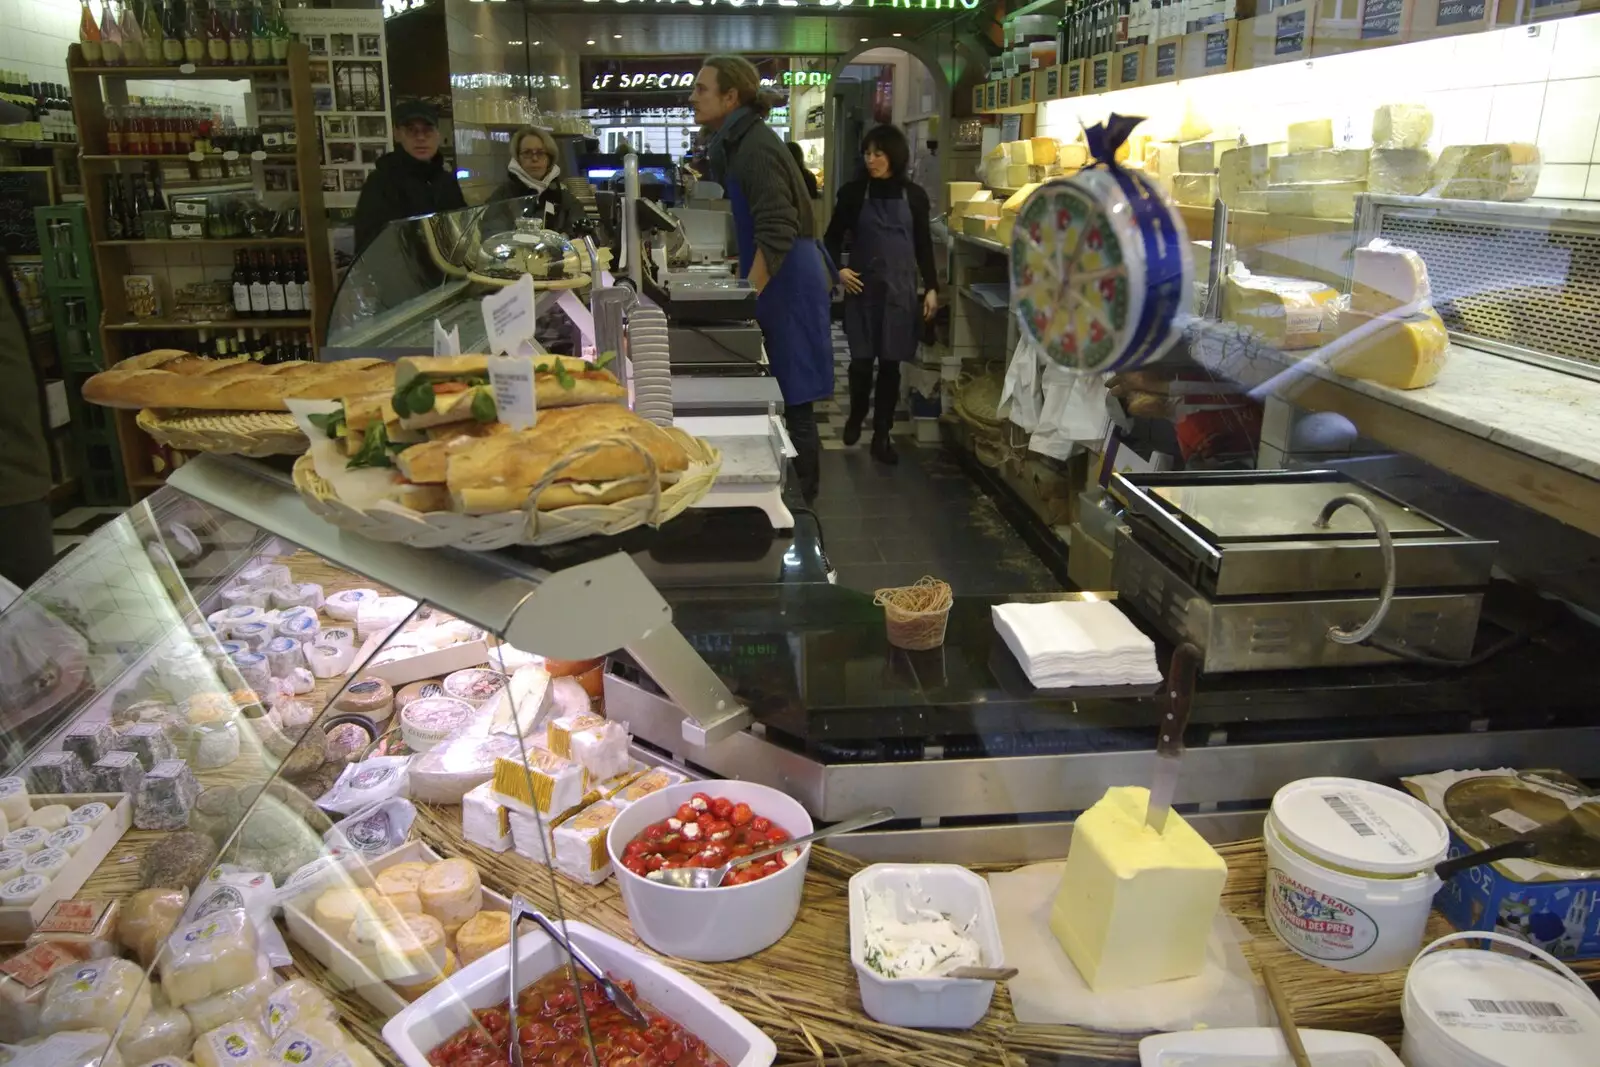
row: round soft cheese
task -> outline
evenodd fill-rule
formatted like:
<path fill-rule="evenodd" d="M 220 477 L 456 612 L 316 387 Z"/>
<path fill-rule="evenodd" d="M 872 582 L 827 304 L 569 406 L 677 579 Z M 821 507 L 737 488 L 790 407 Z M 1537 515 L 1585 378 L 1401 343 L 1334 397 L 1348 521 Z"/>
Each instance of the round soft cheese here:
<path fill-rule="evenodd" d="M 91 828 L 96 827 L 109 816 L 111 809 L 104 802 L 91 802 L 73 810 L 68 819 L 68 824 L 84 826 Z"/>
<path fill-rule="evenodd" d="M 406 1002 L 413 1002 L 455 974 L 459 966 L 457 956 L 447 950 L 445 966 L 438 973 L 418 983 L 410 984 L 394 983 L 395 990 Z"/>
<path fill-rule="evenodd" d="M 312 674 L 317 678 L 331 678 L 344 673 L 353 664 L 355 653 L 353 647 L 324 643 L 321 639 L 309 646 L 303 646 L 303 655 Z M 324 631 L 322 636 L 325 637 L 333 631 Z"/>
<path fill-rule="evenodd" d="M 266 642 L 273 636 L 274 629 L 273 625 L 264 620 L 238 624 L 232 627 L 233 639 L 243 643 L 253 651 L 261 651 Z"/>
<path fill-rule="evenodd" d="M 238 575 L 240 583 L 249 586 L 269 590 L 287 588 L 291 583 L 291 574 L 287 565 L 275 563 L 262 563 L 247 568 Z"/>
<path fill-rule="evenodd" d="M 393 714 L 395 693 L 389 683 L 375 676 L 365 675 L 350 684 L 335 698 L 333 705 L 336 712 L 360 714 L 376 722 L 387 720 Z"/>
<path fill-rule="evenodd" d="M 29 816 L 25 822 L 24 826 L 41 828 L 47 832 L 53 832 L 66 826 L 72 809 L 68 805 L 54 804 L 35 809 Z"/>
<path fill-rule="evenodd" d="M 45 848 L 47 839 L 51 831 L 38 827 L 27 826 L 9 832 L 4 839 L 0 839 L 0 848 L 19 851 L 30 855 Z"/>
<path fill-rule="evenodd" d="M 22 907 L 34 903 L 45 891 L 49 883 L 48 877 L 32 873 L 25 873 L 0 886 L 0 906 L 11 907 Z"/>
<path fill-rule="evenodd" d="M 410 703 L 422 698 L 444 696 L 442 679 L 426 679 L 406 685 L 399 690 L 395 699 L 396 708 L 403 713 L 405 709 Z"/>
<path fill-rule="evenodd" d="M 471 668 L 452 673 L 444 679 L 443 687 L 446 695 L 465 701 L 475 707 L 479 706 L 496 696 L 506 686 L 507 678 L 498 672 L 480 668 Z"/>
<path fill-rule="evenodd" d="M 418 861 L 411 861 L 392 865 L 378 872 L 375 881 L 376 888 L 382 895 L 391 896 L 400 893 L 417 893 L 422 878 L 431 864 Z"/>
<path fill-rule="evenodd" d="M 24 874 L 23 865 L 29 854 L 17 849 L 6 849 L 0 852 L 0 885 Z"/>
<path fill-rule="evenodd" d="M 328 645 L 341 649 L 354 647 L 355 634 L 353 630 L 348 628 L 331 628 L 320 631 L 316 643 Z"/>
<path fill-rule="evenodd" d="M 380 596 L 375 590 L 368 588 L 359 588 L 340 591 L 326 597 L 323 607 L 324 613 L 337 620 L 349 622 L 355 620 L 362 604 L 376 602 Z"/>
<path fill-rule="evenodd" d="M 265 610 L 268 594 L 266 590 L 242 585 L 236 585 L 224 589 L 220 595 L 224 602 L 234 607 L 247 606 Z"/>
<path fill-rule="evenodd" d="M 56 847 L 47 847 L 30 855 L 24 863 L 24 873 L 29 874 L 37 874 L 47 878 L 52 878 L 64 868 L 72 857 L 63 849 Z"/>
<path fill-rule="evenodd" d="M 463 964 L 469 964 L 497 948 L 510 942 L 510 913 L 485 909 L 468 919 L 456 933 L 456 947 Z"/>
<path fill-rule="evenodd" d="M 225 721 L 233 717 L 236 712 L 234 701 L 228 693 L 211 691 L 192 694 L 184 703 L 184 716 L 192 726 Z"/>
<path fill-rule="evenodd" d="M 273 591 L 270 599 L 274 607 L 285 609 L 300 607 L 315 609 L 322 606 L 324 599 L 324 593 L 321 585 L 314 583 L 292 584 Z"/>
<path fill-rule="evenodd" d="M 314 641 L 320 631 L 320 624 L 314 613 L 298 609 L 294 609 L 283 616 L 276 625 L 278 635 L 304 642 Z"/>
<path fill-rule="evenodd" d="M 449 858 L 433 865 L 424 873 L 418 887 L 424 912 L 439 920 L 446 927 L 459 926 L 481 909 L 482 897 L 481 879 L 478 870 L 470 861 L 459 858 Z"/>
<path fill-rule="evenodd" d="M 19 777 L 0 778 L 0 810 L 12 824 L 21 825 L 31 813 L 32 809 L 25 781 Z"/>
<path fill-rule="evenodd" d="M 354 888 L 341 887 L 325 891 L 315 901 L 313 907 L 313 918 L 316 923 L 328 936 L 340 940 L 348 940 L 352 925 L 355 920 L 370 913 L 371 909 L 361 891 Z"/>
<path fill-rule="evenodd" d="M 466 727 L 472 719 L 476 710 L 470 703 L 450 697 L 443 696 L 415 700 L 407 706 L 401 716 L 402 736 L 408 746 L 415 752 L 425 752 Z"/>
<path fill-rule="evenodd" d="M 69 825 L 50 834 L 46 843 L 46 849 L 59 849 L 69 854 L 75 854 L 88 840 L 92 832 L 92 827 L 79 824 L 75 825 L 69 823 Z"/>

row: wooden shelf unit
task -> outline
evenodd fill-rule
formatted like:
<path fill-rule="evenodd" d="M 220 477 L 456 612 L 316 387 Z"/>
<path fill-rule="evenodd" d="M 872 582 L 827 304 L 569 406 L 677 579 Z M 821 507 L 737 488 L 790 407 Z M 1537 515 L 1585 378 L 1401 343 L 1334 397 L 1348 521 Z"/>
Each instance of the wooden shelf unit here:
<path fill-rule="evenodd" d="M 307 49 L 303 43 L 294 41 L 286 65 L 203 67 L 90 66 L 84 63 L 80 45 L 69 47 L 68 72 L 84 166 L 84 196 L 104 309 L 99 328 L 107 366 L 144 350 L 143 335 L 155 331 L 246 329 L 307 331 L 313 347 L 320 350 L 334 293 L 334 281 L 322 193 L 317 131 Z M 252 80 L 256 75 L 288 73 L 296 142 L 295 152 L 269 155 L 268 162 L 292 162 L 296 168 L 303 235 L 287 238 L 108 240 L 105 227 L 106 205 L 104 176 L 118 171 L 118 164 L 189 160 L 189 155 L 133 155 L 108 153 L 105 107 L 127 103 L 126 81 L 139 79 Z M 177 248 L 188 245 L 210 248 L 268 248 L 304 251 L 313 302 L 305 317 L 237 320 L 197 323 L 132 321 L 126 310 L 122 278 L 145 269 L 131 270 L 130 250 L 145 247 Z M 129 487 L 136 499 L 158 488 L 165 480 L 152 470 L 147 437 L 136 427 L 136 412 L 117 409 L 114 416 Z"/>

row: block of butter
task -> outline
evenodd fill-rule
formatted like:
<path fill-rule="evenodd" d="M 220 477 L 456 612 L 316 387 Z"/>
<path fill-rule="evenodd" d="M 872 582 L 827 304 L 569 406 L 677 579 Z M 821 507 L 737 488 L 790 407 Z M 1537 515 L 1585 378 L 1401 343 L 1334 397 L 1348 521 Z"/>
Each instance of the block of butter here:
<path fill-rule="evenodd" d="M 1095 994 L 1197 975 L 1204 966 L 1207 944 L 1227 874 L 1225 861 L 1176 811 L 1170 814 L 1160 835 L 1144 826 L 1149 791 L 1142 787 L 1114 787 L 1076 821 L 1063 877 L 1052 908 L 1051 931 Z"/>

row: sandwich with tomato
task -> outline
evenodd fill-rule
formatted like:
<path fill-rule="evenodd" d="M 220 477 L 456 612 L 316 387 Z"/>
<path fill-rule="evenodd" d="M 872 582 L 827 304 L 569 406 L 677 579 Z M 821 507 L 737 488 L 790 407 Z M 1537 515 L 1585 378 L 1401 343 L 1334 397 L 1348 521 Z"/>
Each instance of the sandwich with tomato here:
<path fill-rule="evenodd" d="M 485 354 L 438 357 L 408 357 L 397 360 L 392 405 L 402 429 L 416 431 L 462 422 L 493 423 L 498 417 Z M 604 368 L 573 357 L 547 355 L 535 357 L 535 406 L 540 410 L 588 404 L 625 402 L 626 392 L 616 377 Z"/>

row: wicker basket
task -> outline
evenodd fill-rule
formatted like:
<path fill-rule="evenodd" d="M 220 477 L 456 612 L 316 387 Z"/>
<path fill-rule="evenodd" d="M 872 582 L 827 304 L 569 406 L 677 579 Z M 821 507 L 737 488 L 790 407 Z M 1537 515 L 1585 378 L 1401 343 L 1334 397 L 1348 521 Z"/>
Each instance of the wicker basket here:
<path fill-rule="evenodd" d="M 188 410 L 142 409 L 137 416 L 137 426 L 159 443 L 180 451 L 234 454 L 255 458 L 277 455 L 298 455 L 308 450 L 309 442 L 290 414 L 283 412 L 231 412 L 223 413 Z"/>
<path fill-rule="evenodd" d="M 953 604 L 952 588 L 944 581 L 926 575 L 911 586 L 878 589 L 875 593 L 874 604 L 884 607 L 887 635 L 890 645 L 907 650 L 925 650 L 939 647 L 944 641 L 949 612 Z"/>
<path fill-rule="evenodd" d="M 515 545 L 549 546 L 596 535 L 615 535 L 645 524 L 657 526 L 673 518 L 706 495 L 720 470 L 721 453 L 707 443 L 670 426 L 666 431 L 676 437 L 689 455 L 690 465 L 673 485 L 662 487 L 649 453 L 628 437 L 614 437 L 591 442 L 563 456 L 530 492 L 529 503 L 523 510 L 483 515 L 442 512 L 421 513 L 399 506 L 361 510 L 339 501 L 330 484 L 317 473 L 309 454 L 296 461 L 293 472 L 295 485 L 312 511 L 334 525 L 370 538 L 426 548 L 449 546 L 484 551 Z M 617 443 L 633 448 L 646 456 L 651 492 L 610 504 L 581 504 L 540 512 L 533 507 L 538 497 L 569 465 L 604 445 Z"/>

